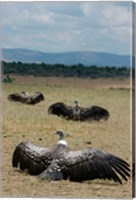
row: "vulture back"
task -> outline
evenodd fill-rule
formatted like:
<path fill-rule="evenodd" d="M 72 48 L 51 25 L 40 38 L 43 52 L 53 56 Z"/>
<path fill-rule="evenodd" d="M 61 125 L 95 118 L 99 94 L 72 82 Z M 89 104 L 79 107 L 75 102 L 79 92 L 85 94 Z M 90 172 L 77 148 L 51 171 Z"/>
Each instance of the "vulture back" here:
<path fill-rule="evenodd" d="M 43 94 L 41 92 L 37 92 L 33 95 L 28 96 L 26 103 L 27 104 L 34 105 L 44 100 L 45 99 Z"/>

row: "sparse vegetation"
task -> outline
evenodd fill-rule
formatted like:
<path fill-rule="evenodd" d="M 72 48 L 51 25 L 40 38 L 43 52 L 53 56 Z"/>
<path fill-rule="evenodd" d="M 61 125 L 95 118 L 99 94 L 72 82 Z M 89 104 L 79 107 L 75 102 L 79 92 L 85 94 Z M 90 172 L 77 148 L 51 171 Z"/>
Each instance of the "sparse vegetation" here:
<path fill-rule="evenodd" d="M 45 77 L 21 76 L 14 76 L 15 79 L 14 84 L 2 84 L 3 114 L 2 130 L 3 142 L 2 183 L 3 186 L 1 195 L 5 197 L 29 197 L 80 198 L 97 198 L 101 197 L 114 198 L 131 198 L 132 192 L 132 184 L 131 177 L 127 182 L 123 182 L 123 185 L 118 185 L 112 182 L 104 180 L 99 180 L 89 181 L 82 183 L 76 183 L 68 181 L 48 182 L 44 182 L 36 178 L 12 168 L 11 162 L 12 158 L 12 154 L 16 145 L 20 142 L 25 140 L 29 140 L 35 144 L 44 147 L 53 145 L 57 142 L 58 138 L 53 134 L 55 129 L 64 129 L 67 133 L 67 139 L 70 148 L 75 149 L 73 150 L 84 148 L 88 146 L 92 146 L 96 148 L 110 152 L 122 158 L 131 164 L 131 133 L 130 94 L 130 83 L 129 79 L 116 79 L 116 81 L 112 79 L 93 79 L 88 78 L 84 79 L 76 78 Z M 110 113 L 110 117 L 108 121 L 92 122 L 93 123 L 68 121 L 53 115 L 48 115 L 47 112 L 48 106 L 55 102 L 62 101 L 70 105 L 71 105 L 75 99 L 79 100 L 81 106 L 98 105 L 107 109 Z M 12 92 L 28 91 L 30 94 L 40 90 L 45 96 L 45 101 L 33 106 L 24 105 L 17 103 L 12 103 L 7 100 L 7 96 Z M 117 88 L 129 88 L 127 89 L 119 89 Z M 110 87 L 115 89 L 109 89 Z"/>
<path fill-rule="evenodd" d="M 11 76 L 7 75 L 5 76 L 7 77 L 3 78 L 2 82 L 5 83 L 11 83 L 16 79 L 9 77 Z"/>

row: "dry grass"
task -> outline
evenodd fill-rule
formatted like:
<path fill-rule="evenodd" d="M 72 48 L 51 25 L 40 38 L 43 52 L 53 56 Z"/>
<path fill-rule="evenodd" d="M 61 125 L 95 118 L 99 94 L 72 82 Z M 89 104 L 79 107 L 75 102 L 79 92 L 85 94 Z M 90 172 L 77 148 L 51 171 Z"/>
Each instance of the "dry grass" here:
<path fill-rule="evenodd" d="M 127 182 L 123 182 L 123 185 L 119 185 L 112 182 L 99 180 L 89 181 L 82 183 L 76 183 L 64 180 L 56 182 L 44 182 L 25 173 L 21 173 L 17 170 L 13 169 L 11 164 L 12 154 L 16 145 L 23 140 L 29 140 L 36 145 L 43 146 L 50 146 L 56 144 L 58 137 L 53 135 L 54 130 L 62 128 L 68 133 L 67 138 L 70 147 L 74 150 L 84 148 L 89 146 L 86 142 L 91 142 L 91 146 L 103 150 L 110 152 L 124 159 L 131 164 L 131 133 L 130 100 L 129 80 L 116 80 L 106 79 L 93 80 L 89 79 L 57 78 L 45 78 L 23 77 L 18 76 L 13 84 L 4 84 L 2 93 L 3 103 L 2 107 L 3 109 L 3 132 L 3 148 L 2 179 L 3 185 L 2 196 L 7 197 L 52 197 L 75 198 L 114 197 L 131 198 L 132 194 L 131 177 Z M 71 105 L 76 98 L 80 101 L 81 106 L 98 105 L 108 109 L 111 115 L 108 121 L 92 122 L 79 122 L 67 121 L 56 116 L 46 114 L 50 104 L 58 101 L 62 101 L 70 105 Z M 24 105 L 17 103 L 12 103 L 7 100 L 7 95 L 13 92 L 19 92 L 23 90 L 32 93 L 36 91 L 40 91 L 44 93 L 45 97 L 45 101 L 33 106 Z"/>

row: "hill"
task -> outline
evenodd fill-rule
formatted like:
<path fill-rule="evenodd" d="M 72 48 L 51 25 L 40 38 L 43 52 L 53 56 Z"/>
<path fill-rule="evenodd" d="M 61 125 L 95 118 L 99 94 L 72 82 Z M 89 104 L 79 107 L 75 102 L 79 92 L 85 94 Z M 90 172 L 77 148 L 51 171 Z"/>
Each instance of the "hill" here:
<path fill-rule="evenodd" d="M 16 48 L 18 49 L 11 49 L 5 48 L 3 49 L 2 50 L 2 60 L 9 62 L 15 61 L 16 62 L 20 61 L 26 63 L 38 63 L 57 64 L 57 63 L 67 65 L 71 65 L 80 63 L 86 66 L 96 65 L 99 66 L 115 66 L 119 67 L 124 66 L 129 67 L 130 65 L 130 56 L 128 55 L 119 55 L 110 53 L 100 52 L 92 52 L 88 51 L 80 52 L 74 52 L 54 53 L 47 53 L 39 51 L 32 50 L 26 49 Z"/>

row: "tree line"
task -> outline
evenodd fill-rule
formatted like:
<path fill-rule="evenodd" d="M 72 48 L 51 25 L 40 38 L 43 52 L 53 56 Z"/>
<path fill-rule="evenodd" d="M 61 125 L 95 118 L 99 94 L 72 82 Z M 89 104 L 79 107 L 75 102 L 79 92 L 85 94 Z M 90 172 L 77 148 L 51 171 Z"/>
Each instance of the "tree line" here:
<path fill-rule="evenodd" d="M 65 77 L 78 77 L 85 78 L 83 77 L 98 78 L 102 77 L 105 78 L 111 78 L 109 77 L 116 78 L 126 78 L 130 76 L 130 68 L 124 66 L 120 67 L 116 67 L 116 66 L 111 67 L 107 66 L 101 67 L 94 65 L 87 67 L 82 64 L 73 65 L 69 66 L 62 64 L 54 64 L 36 63 L 32 63 L 12 62 L 8 62 L 2 61 L 2 68 L 3 74 L 8 74 L 25 75 L 42 76 L 46 76 Z"/>

